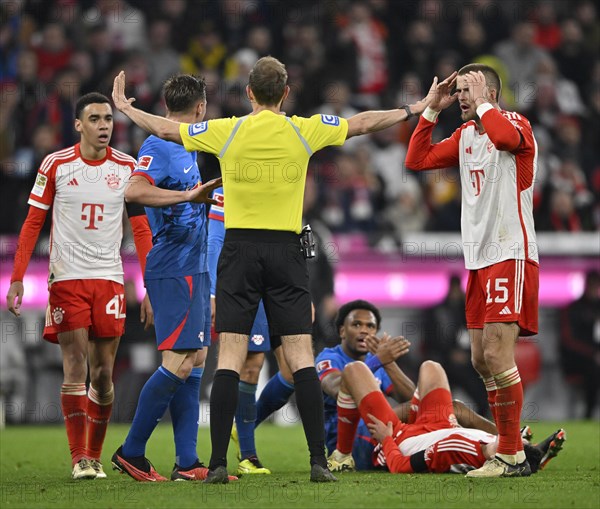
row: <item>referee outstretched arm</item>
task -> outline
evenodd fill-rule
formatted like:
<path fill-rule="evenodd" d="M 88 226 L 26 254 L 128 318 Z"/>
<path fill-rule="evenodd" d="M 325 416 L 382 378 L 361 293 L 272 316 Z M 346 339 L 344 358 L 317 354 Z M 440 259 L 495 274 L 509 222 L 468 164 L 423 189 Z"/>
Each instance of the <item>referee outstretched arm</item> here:
<path fill-rule="evenodd" d="M 160 138 L 182 144 L 183 140 L 180 134 L 180 123 L 160 116 L 145 112 L 132 106 L 136 98 L 125 98 L 125 74 L 122 70 L 115 78 L 112 96 L 116 108 L 127 116 L 139 127 Z M 433 83 L 427 96 L 420 101 L 397 109 L 384 111 L 367 111 L 359 113 L 348 119 L 348 130 L 346 139 L 356 136 L 383 130 L 422 113 L 431 101 L 439 79 L 435 77 Z"/>
<path fill-rule="evenodd" d="M 423 112 L 433 98 L 437 85 L 435 79 L 429 95 L 419 102 L 389 111 L 367 111 L 346 119 L 331 115 L 314 115 L 308 118 L 296 116 L 288 117 L 280 110 L 289 93 L 286 67 L 275 58 L 265 57 L 258 60 L 251 72 L 246 90 L 253 111 L 247 116 L 217 119 L 193 124 L 179 123 L 138 110 L 132 106 L 134 99 L 125 97 L 125 76 L 122 71 L 115 79 L 113 94 L 114 105 L 140 127 L 163 139 L 182 144 L 187 151 L 201 151 L 214 154 L 220 161 L 224 192 L 225 237 L 217 268 L 216 309 L 216 329 L 219 334 L 219 356 L 210 399 L 212 452 L 207 483 L 227 482 L 227 449 L 238 397 L 239 374 L 247 354 L 248 338 L 259 303 L 262 298 L 272 337 L 280 336 L 284 356 L 293 374 L 296 398 L 310 453 L 311 482 L 337 481 L 327 467 L 324 445 L 323 395 L 315 367 L 311 341 L 312 323 L 307 264 L 300 247 L 303 197 L 309 158 L 317 151 L 328 146 L 342 145 L 348 138 L 385 129 Z"/>

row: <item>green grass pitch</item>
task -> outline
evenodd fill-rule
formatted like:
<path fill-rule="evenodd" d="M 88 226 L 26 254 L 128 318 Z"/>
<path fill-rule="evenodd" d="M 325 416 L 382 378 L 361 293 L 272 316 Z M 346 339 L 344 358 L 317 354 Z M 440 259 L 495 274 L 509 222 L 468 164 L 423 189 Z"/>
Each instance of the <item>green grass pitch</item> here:
<path fill-rule="evenodd" d="M 567 430 L 567 441 L 561 454 L 543 471 L 529 478 L 515 479 L 470 480 L 458 475 L 393 475 L 386 473 L 362 473 L 340 474 L 338 483 L 321 485 L 308 482 L 308 455 L 301 427 L 280 428 L 269 424 L 259 427 L 257 434 L 257 444 L 261 459 L 274 473 L 269 476 L 245 476 L 239 482 L 218 486 L 187 482 L 150 484 L 142 484 L 110 470 L 110 457 L 127 433 L 128 425 L 110 425 L 102 459 L 109 476 L 107 480 L 89 481 L 72 481 L 65 432 L 61 426 L 9 427 L 0 431 L 0 507 L 5 508 L 235 508 L 379 508 L 503 508 L 600 508 L 600 422 L 590 421 L 560 423 L 530 423 L 537 439 L 541 439 L 562 426 Z M 174 449 L 170 424 L 164 423 L 158 427 L 151 439 L 147 453 L 159 472 L 168 477 L 174 462 Z M 207 428 L 201 428 L 199 438 L 201 460 L 208 461 L 209 436 Z M 232 446 L 230 448 L 230 472 L 237 466 Z"/>

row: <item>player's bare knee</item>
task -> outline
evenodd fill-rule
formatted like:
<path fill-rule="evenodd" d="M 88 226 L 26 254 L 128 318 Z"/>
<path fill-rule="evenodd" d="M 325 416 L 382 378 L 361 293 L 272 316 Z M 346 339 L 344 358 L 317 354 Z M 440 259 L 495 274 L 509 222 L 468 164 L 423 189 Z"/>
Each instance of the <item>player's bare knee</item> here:
<path fill-rule="evenodd" d="M 249 365 L 245 363 L 240 373 L 240 380 L 247 383 L 252 384 L 257 384 L 259 379 L 260 371 L 260 367 L 252 364 Z"/>
<path fill-rule="evenodd" d="M 367 371 L 370 375 L 370 369 L 362 362 L 351 362 L 345 366 L 342 375 L 342 381 L 347 387 L 351 382 L 352 380 L 360 377 L 362 373 L 362 377 Z"/>
<path fill-rule="evenodd" d="M 480 356 L 476 356 L 472 355 L 471 360 L 472 365 L 475 370 L 480 376 L 484 378 L 488 378 L 491 374 L 488 368 L 484 357 Z"/>
<path fill-rule="evenodd" d="M 112 386 L 112 381 L 113 369 L 111 364 L 106 366 L 99 366 L 94 368 L 90 370 L 90 381 L 92 386 L 101 393 L 108 392 Z"/>
<path fill-rule="evenodd" d="M 429 360 L 426 360 L 421 364 L 419 372 L 419 379 L 431 380 L 440 376 L 444 371 L 441 365 L 437 362 Z"/>

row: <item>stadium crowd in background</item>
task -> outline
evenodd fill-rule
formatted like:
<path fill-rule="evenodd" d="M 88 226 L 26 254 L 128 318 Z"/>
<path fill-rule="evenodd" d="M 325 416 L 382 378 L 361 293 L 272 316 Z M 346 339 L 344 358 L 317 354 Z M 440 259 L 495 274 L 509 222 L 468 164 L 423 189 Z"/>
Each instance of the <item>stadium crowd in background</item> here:
<path fill-rule="evenodd" d="M 251 110 L 244 93 L 248 72 L 258 58 L 270 54 L 287 63 L 292 90 L 283 108 L 289 114 L 319 112 L 350 116 L 363 109 L 397 107 L 425 95 L 432 73 L 442 77 L 474 60 L 493 64 L 499 71 L 505 87 L 501 106 L 524 113 L 532 124 L 541 150 L 533 205 L 539 231 L 577 231 L 597 229 L 600 222 L 600 149 L 596 141 L 600 135 L 600 27 L 596 5 L 592 0 L 531 2 L 479 0 L 463 5 L 439 0 L 322 2 L 306 0 L 289 4 L 277 1 L 105 0 L 31 0 L 0 4 L 2 19 L 0 86 L 2 93 L 0 166 L 6 198 L 2 203 L 0 233 L 17 234 L 26 214 L 25 202 L 39 164 L 46 154 L 76 142 L 71 123 L 76 97 L 91 90 L 109 93 L 115 73 L 124 68 L 128 77 L 128 95 L 136 97 L 139 108 L 162 114 L 165 108 L 159 91 L 165 78 L 178 71 L 197 73 L 207 79 L 208 118 L 246 114 Z M 408 231 L 458 231 L 460 195 L 456 167 L 438 174 L 416 175 L 405 173 L 403 163 L 407 143 L 417 119 L 388 130 L 320 153 L 310 163 L 311 178 L 319 184 L 313 212 L 334 232 L 361 231 L 380 249 L 393 248 Z M 113 146 L 135 157 L 145 135 L 121 115 L 116 115 Z M 459 122 L 455 115 L 442 118 L 435 136 L 449 136 Z M 204 155 L 199 162 L 202 170 L 215 171 L 217 162 Z"/>

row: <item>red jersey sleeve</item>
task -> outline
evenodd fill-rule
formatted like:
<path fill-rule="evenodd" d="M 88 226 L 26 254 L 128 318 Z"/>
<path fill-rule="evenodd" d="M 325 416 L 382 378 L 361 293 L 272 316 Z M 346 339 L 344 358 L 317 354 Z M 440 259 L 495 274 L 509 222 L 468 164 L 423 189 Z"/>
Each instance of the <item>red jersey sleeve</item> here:
<path fill-rule="evenodd" d="M 414 473 L 414 470 L 411 464 L 410 456 L 404 456 L 399 449 L 392 437 L 386 437 L 382 444 L 388 470 L 392 473 Z"/>
<path fill-rule="evenodd" d="M 28 204 L 42 209 L 47 211 L 52 205 L 55 193 L 55 183 L 56 167 L 54 164 L 54 159 L 53 154 L 49 154 L 42 162 L 38 171 L 34 185 L 30 193 Z"/>
<path fill-rule="evenodd" d="M 431 122 L 422 116 L 421 117 L 418 124 L 410 139 L 406 156 L 405 165 L 408 169 L 417 171 L 431 169 L 445 168 L 458 165 L 459 161 L 459 147 L 460 133 L 462 128 L 458 128 L 451 136 L 435 144 L 431 143 L 432 132 L 437 122 Z"/>
<path fill-rule="evenodd" d="M 11 278 L 11 284 L 16 281 L 23 281 L 24 276 L 33 251 L 42 228 L 47 214 L 47 209 L 40 208 L 36 206 L 31 206 L 26 219 L 22 227 L 19 237 L 17 249 L 15 254 L 13 270 Z"/>
<path fill-rule="evenodd" d="M 521 152 L 533 148 L 534 144 L 533 132 L 529 121 L 519 113 L 506 111 L 500 111 L 494 108 L 490 105 L 482 105 L 477 109 L 484 107 L 485 111 L 481 115 L 481 122 L 490 139 L 497 150 L 500 150 L 515 153 Z"/>

